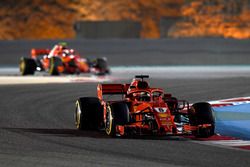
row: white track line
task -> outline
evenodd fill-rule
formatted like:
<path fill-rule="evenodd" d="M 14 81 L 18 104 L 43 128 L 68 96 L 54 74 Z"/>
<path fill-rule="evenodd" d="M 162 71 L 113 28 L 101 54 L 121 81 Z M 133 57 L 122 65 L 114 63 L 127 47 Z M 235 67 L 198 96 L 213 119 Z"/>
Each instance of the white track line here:
<path fill-rule="evenodd" d="M 111 70 L 112 76 L 124 79 L 134 78 L 134 75 L 141 74 L 145 74 L 149 75 L 153 78 L 190 78 L 217 78 L 240 77 L 250 77 L 250 66 L 246 65 L 209 65 L 205 66 L 197 65 L 177 65 L 175 66 L 110 66 Z M 16 67 L 4 67 L 0 68 L 0 75 L 19 75 L 19 69 Z"/>
<path fill-rule="evenodd" d="M 111 79 L 107 77 L 95 77 L 71 76 L 62 76 L 58 77 L 44 76 L 0 76 L 0 85 L 19 84 L 39 84 L 58 83 L 70 83 L 75 82 L 73 83 L 80 82 L 78 83 L 95 82 L 103 82 L 110 81 Z"/>
<path fill-rule="evenodd" d="M 220 140 L 218 141 L 202 141 L 209 144 L 221 145 L 226 146 L 238 147 L 239 146 L 250 146 L 250 141 L 242 140 Z"/>

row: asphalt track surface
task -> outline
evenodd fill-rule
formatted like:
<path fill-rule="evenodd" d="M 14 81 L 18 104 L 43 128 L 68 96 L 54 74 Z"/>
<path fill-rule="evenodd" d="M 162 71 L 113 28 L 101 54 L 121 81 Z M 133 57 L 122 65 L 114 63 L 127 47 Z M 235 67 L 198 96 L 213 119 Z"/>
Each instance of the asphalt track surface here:
<path fill-rule="evenodd" d="M 0 87 L 1 98 L 0 103 L 0 166 L 8 167 L 17 166 L 23 167 L 36 166 L 142 166 L 169 166 L 173 167 L 184 166 L 202 166 L 206 167 L 215 166 L 222 167 L 238 166 L 247 167 L 250 163 L 250 152 L 242 150 L 225 147 L 220 147 L 212 145 L 207 145 L 180 137 L 162 137 L 130 138 L 109 138 L 102 132 L 81 131 L 75 130 L 73 116 L 75 100 L 81 96 L 96 96 L 96 83 L 68 83 L 66 84 L 50 84 L 2 85 Z M 250 77 L 235 77 L 218 78 L 214 78 L 172 79 L 159 79 L 155 78 L 151 83 L 152 86 L 159 86 L 172 93 L 181 99 L 188 99 L 190 102 L 207 101 L 235 97 L 246 96 L 250 96 Z"/>

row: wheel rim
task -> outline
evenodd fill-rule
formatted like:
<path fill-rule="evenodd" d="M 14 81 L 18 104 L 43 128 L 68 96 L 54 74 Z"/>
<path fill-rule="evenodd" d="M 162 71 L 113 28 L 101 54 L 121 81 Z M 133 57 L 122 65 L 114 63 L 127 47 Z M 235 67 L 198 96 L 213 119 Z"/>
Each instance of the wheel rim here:
<path fill-rule="evenodd" d="M 23 75 L 24 74 L 25 64 L 23 60 L 20 62 L 20 71 Z"/>
<path fill-rule="evenodd" d="M 81 110 L 79 102 L 77 101 L 76 105 L 75 118 L 75 123 L 77 128 L 79 129 L 80 128 L 81 114 Z"/>
<path fill-rule="evenodd" d="M 106 119 L 106 123 L 105 127 L 107 127 L 105 129 L 107 134 L 110 135 L 112 130 L 112 126 L 113 118 L 112 116 L 110 107 L 107 107 Z"/>
<path fill-rule="evenodd" d="M 53 56 L 50 61 L 50 63 L 49 74 L 51 74 L 52 76 L 54 69 L 54 61 Z"/>

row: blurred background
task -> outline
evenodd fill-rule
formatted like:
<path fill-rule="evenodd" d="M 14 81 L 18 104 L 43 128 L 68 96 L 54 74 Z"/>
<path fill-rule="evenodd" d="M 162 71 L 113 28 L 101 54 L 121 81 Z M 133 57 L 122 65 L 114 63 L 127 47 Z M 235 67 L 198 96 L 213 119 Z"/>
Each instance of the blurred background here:
<path fill-rule="evenodd" d="M 89 38 L 93 39 L 100 38 L 151 38 L 155 39 L 160 38 L 206 37 L 217 37 L 243 39 L 250 38 L 250 0 L 157 0 L 65 0 L 0 0 L 0 40 L 31 39 L 60 39 Z"/>

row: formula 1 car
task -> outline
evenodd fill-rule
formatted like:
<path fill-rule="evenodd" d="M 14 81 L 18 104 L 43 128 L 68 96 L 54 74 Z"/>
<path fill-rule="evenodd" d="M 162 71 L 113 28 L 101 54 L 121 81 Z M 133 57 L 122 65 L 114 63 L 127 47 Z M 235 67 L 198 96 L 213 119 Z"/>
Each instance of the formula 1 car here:
<path fill-rule="evenodd" d="M 97 87 L 97 97 L 81 97 L 76 101 L 75 122 L 77 129 L 82 130 L 92 130 L 105 129 L 107 135 L 115 137 L 116 136 L 145 135 L 192 135 L 198 137 L 208 137 L 214 135 L 215 127 L 215 120 L 212 107 L 208 102 L 199 102 L 189 106 L 188 102 L 184 100 L 179 100 L 171 95 L 166 93 L 160 88 L 151 88 L 145 79 L 149 76 L 140 75 L 135 77 L 130 84 L 99 84 Z M 105 94 L 109 97 L 114 97 L 114 100 L 105 100 Z M 120 99 L 115 99 L 115 95 L 121 95 Z"/>
<path fill-rule="evenodd" d="M 93 73 L 97 75 L 104 75 L 109 73 L 110 71 L 108 67 L 106 58 L 98 58 L 93 61 L 89 61 L 91 60 L 85 58 L 81 58 L 79 54 L 73 49 L 68 48 L 66 43 L 60 43 L 56 45 L 55 45 L 52 50 L 46 49 L 32 49 L 31 52 L 31 57 L 29 58 L 25 57 L 21 57 L 19 65 L 20 71 L 22 75 L 32 75 L 37 71 L 46 71 L 51 75 L 58 75 L 62 73 L 70 74 L 89 73 Z"/>

